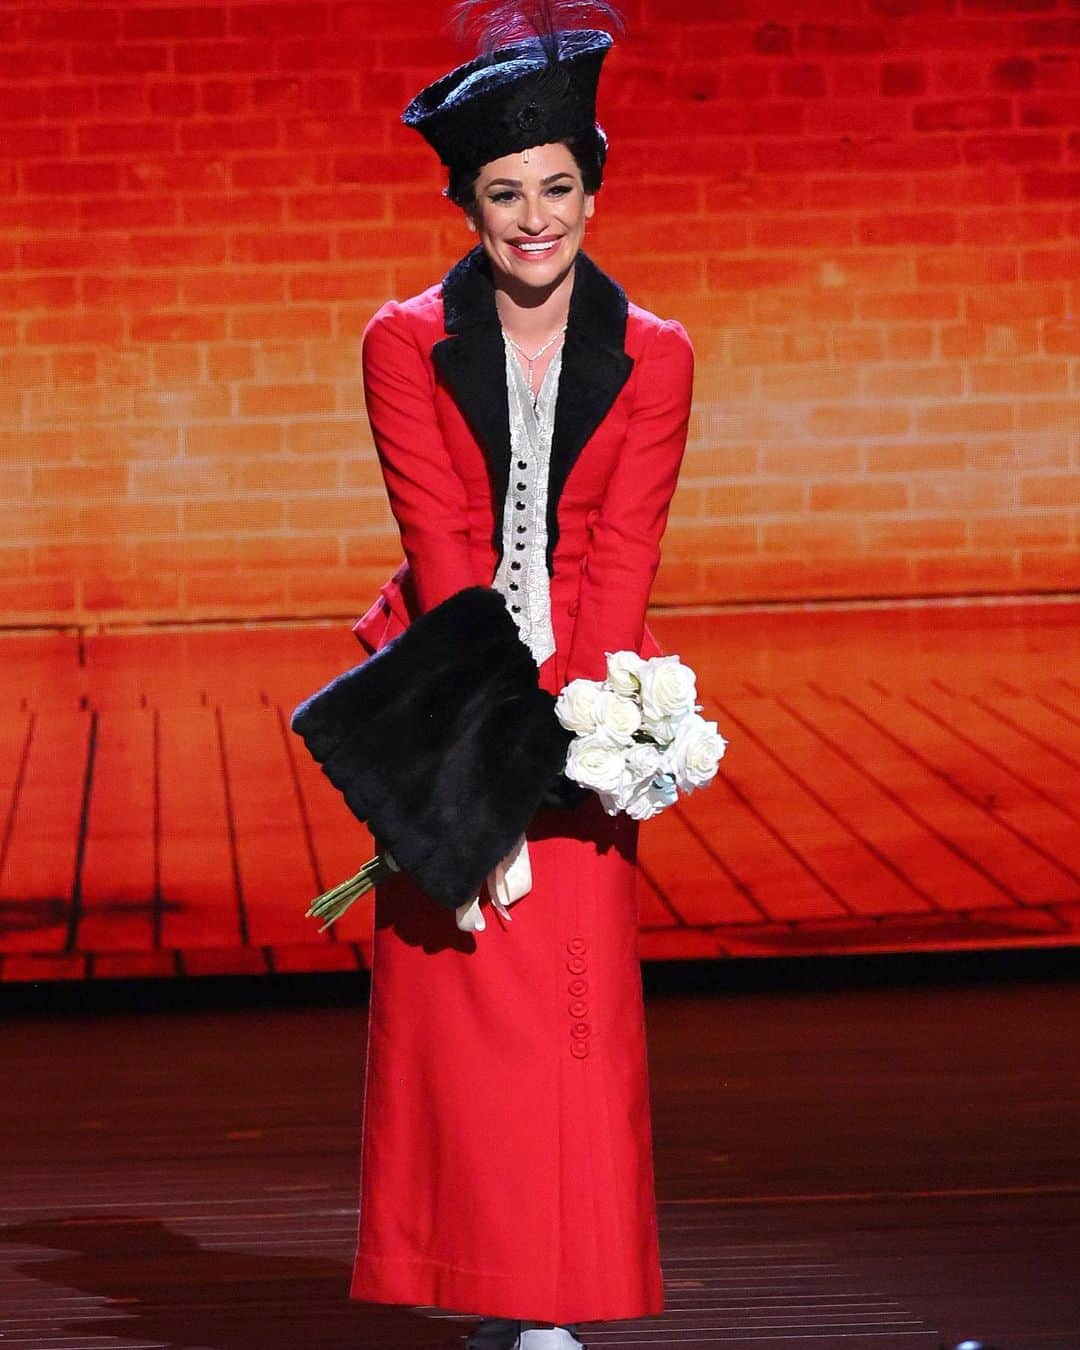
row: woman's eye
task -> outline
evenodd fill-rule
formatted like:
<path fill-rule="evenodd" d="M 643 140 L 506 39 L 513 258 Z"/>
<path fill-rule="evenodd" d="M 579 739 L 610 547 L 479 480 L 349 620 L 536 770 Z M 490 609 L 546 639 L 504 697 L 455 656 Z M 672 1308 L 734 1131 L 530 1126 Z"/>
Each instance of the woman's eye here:
<path fill-rule="evenodd" d="M 549 189 L 549 195 L 554 195 L 560 197 L 564 196 L 571 192 L 571 186 L 567 184 L 556 185 Z"/>
<path fill-rule="evenodd" d="M 514 195 L 510 190 L 491 195 L 490 200 L 494 203 L 500 205 L 506 205 L 510 203 L 514 200 Z"/>

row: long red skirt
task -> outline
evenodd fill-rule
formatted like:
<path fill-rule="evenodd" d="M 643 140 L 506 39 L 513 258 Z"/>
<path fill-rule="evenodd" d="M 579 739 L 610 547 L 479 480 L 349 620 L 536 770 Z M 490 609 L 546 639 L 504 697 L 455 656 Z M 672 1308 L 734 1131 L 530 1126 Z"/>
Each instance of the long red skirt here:
<path fill-rule="evenodd" d="M 487 930 L 473 936 L 458 932 L 452 912 L 439 909 L 403 878 L 395 877 L 377 896 L 364 1115 L 358 1249 L 351 1288 L 352 1298 L 562 1324 L 655 1315 L 664 1305 L 657 1240 L 645 1042 L 634 893 L 635 824 L 625 817 L 608 818 L 594 797 L 576 813 L 541 812 L 528 836 L 534 889 L 513 907 L 505 926 L 486 904 Z"/>

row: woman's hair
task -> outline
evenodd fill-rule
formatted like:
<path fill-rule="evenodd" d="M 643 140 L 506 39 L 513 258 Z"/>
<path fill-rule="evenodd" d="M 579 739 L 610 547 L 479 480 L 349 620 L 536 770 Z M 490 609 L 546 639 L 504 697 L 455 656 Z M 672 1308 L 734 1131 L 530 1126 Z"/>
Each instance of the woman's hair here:
<path fill-rule="evenodd" d="M 591 132 L 567 138 L 561 141 L 570 151 L 580 171 L 584 189 L 587 194 L 595 194 L 601 187 L 608 148 L 608 138 L 597 122 Z M 475 185 L 482 166 L 469 167 L 451 166 L 448 172 L 448 184 L 445 191 L 448 198 L 457 205 L 467 210 L 475 205 Z"/>

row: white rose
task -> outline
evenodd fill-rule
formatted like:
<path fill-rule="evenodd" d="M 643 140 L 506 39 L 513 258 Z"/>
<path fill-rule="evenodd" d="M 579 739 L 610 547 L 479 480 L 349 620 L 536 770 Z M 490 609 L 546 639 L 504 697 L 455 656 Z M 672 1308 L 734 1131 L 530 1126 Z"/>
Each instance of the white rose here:
<path fill-rule="evenodd" d="M 626 696 L 636 696 L 640 689 L 639 674 L 645 663 L 640 656 L 628 649 L 612 653 L 606 653 L 607 663 L 607 684 L 614 692 Z"/>
<path fill-rule="evenodd" d="M 600 791 L 597 795 L 604 810 L 609 816 L 615 816 L 624 810 L 624 806 L 620 804 L 620 800 L 617 795 Z"/>
<path fill-rule="evenodd" d="M 626 752 L 622 777 L 617 789 L 598 793 L 604 809 L 610 816 L 622 813 L 637 821 L 650 819 L 673 803 L 674 790 L 669 777 L 667 784 L 657 788 L 657 772 L 663 772 L 661 754 L 655 746 L 636 744 Z"/>
<path fill-rule="evenodd" d="M 653 658 L 644 663 L 640 676 L 643 714 L 647 720 L 676 718 L 694 711 L 697 698 L 695 673 L 690 667 L 683 665 L 677 656 Z"/>
<path fill-rule="evenodd" d="M 668 778 L 668 792 L 656 792 L 657 774 L 662 772 L 662 757 L 656 747 L 636 743 L 625 753 L 622 777 L 618 789 L 603 795 L 606 810 L 610 806 L 610 813 L 624 812 L 634 819 L 641 820 L 650 818 L 672 802 L 675 795 L 673 778 Z"/>
<path fill-rule="evenodd" d="M 682 717 L 648 717 L 643 714 L 642 723 L 642 729 L 661 747 L 666 748 L 674 741 L 678 727 L 683 719 Z"/>
<path fill-rule="evenodd" d="M 690 714 L 677 729 L 675 740 L 664 756 L 664 769 L 675 775 L 679 790 L 686 792 L 705 786 L 716 776 L 719 763 L 725 752 L 727 743 L 719 733 L 716 722 L 707 722 L 696 714 Z"/>
<path fill-rule="evenodd" d="M 630 748 L 625 757 L 626 771 L 631 781 L 637 784 L 652 780 L 661 769 L 662 757 L 659 747 L 646 743 L 636 743 Z"/>
<path fill-rule="evenodd" d="M 620 809 L 633 819 L 639 821 L 651 819 L 674 802 L 674 794 L 670 787 L 657 787 L 657 778 L 653 775 L 636 783 L 630 791 L 624 791 L 619 795 L 618 802 Z"/>
<path fill-rule="evenodd" d="M 618 790 L 623 776 L 624 750 L 601 735 L 578 736 L 569 747 L 565 770 L 566 776 L 582 786 L 603 793 L 613 793 Z"/>
<path fill-rule="evenodd" d="M 641 725 L 641 710 L 633 699 L 611 691 L 605 691 L 600 702 L 599 713 L 596 728 L 598 734 L 606 735 L 613 743 L 625 746 L 632 744 L 634 734 L 638 731 Z"/>
<path fill-rule="evenodd" d="M 652 786 L 648 785 L 629 801 L 625 809 L 627 814 L 634 820 L 641 821 L 653 818 L 666 808 L 670 804 L 667 798 L 656 791 Z"/>
<path fill-rule="evenodd" d="M 563 727 L 578 734 L 588 734 L 596 730 L 600 717 L 600 711 L 605 692 L 598 682 L 585 679 L 575 679 L 564 687 L 555 702 L 555 714 Z"/>

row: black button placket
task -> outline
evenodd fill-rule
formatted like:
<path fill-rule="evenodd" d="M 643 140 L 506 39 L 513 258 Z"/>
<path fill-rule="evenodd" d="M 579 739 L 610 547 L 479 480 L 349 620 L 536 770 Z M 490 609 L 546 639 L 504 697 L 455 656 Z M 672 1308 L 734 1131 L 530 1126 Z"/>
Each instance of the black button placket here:
<path fill-rule="evenodd" d="M 518 475 L 515 484 L 515 489 L 518 493 L 527 494 L 530 486 L 528 476 L 531 465 L 527 459 L 518 458 L 515 465 Z M 519 511 L 528 510 L 528 501 L 519 497 L 515 502 L 515 509 Z M 508 590 L 515 595 L 520 592 L 520 581 L 516 579 L 509 582 Z M 527 536 L 528 527 L 522 523 L 516 527 L 516 533 L 522 536 Z M 514 560 L 511 564 L 511 569 L 516 573 L 521 572 L 522 562 Z M 521 604 L 513 603 L 510 607 L 512 613 L 517 614 L 521 613 Z M 515 549 L 523 551 L 526 546 L 523 539 L 515 543 Z"/>
<path fill-rule="evenodd" d="M 537 513 L 544 510 L 542 498 L 546 482 L 548 449 L 541 437 L 550 437 L 550 427 L 542 430 L 538 418 L 537 400 L 527 409 L 525 404 L 524 376 L 507 340 L 507 381 L 514 386 L 507 391 L 510 399 L 512 452 L 508 467 L 503 556 L 497 569 L 496 582 L 519 626 L 523 639 L 540 663 L 550 654 L 553 638 L 550 615 L 535 593 L 536 581 L 532 569 L 538 564 L 534 554 L 538 549 L 547 584 L 544 521 L 536 522 Z M 519 424 L 522 416 L 526 426 Z"/>

